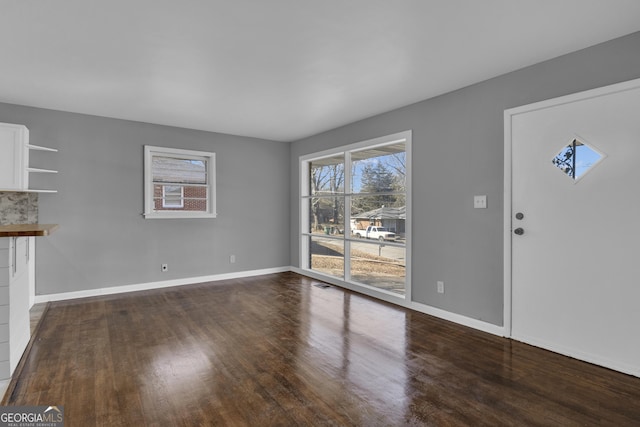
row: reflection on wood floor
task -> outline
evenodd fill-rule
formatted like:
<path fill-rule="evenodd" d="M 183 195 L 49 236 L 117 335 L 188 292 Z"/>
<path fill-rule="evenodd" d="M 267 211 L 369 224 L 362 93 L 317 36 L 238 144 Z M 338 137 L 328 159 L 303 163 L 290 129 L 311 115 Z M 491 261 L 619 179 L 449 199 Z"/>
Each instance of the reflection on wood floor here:
<path fill-rule="evenodd" d="M 11 384 L 4 403 L 10 405 L 64 405 L 66 426 L 91 426 L 304 425 L 376 426 L 385 425 L 484 426 L 515 425 L 640 425 L 640 379 L 635 378 L 378 301 L 334 287 L 315 287 L 316 281 L 290 272 L 257 277 L 49 304 L 17 380 Z"/>

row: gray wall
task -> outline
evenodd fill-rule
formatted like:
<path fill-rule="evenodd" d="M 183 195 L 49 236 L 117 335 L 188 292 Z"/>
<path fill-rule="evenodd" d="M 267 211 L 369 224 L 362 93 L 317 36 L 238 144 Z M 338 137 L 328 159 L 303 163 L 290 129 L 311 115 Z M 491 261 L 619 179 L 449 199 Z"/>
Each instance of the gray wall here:
<path fill-rule="evenodd" d="M 60 149 L 58 154 L 46 153 L 52 169 L 58 169 L 60 174 L 50 177 L 50 186 L 59 189 L 58 194 L 40 194 L 39 199 L 39 222 L 44 223 L 60 223 L 60 228 L 53 235 L 37 239 L 36 294 L 48 294 L 268 268 L 288 266 L 290 261 L 289 242 L 289 144 L 199 131 L 4 104 L 0 104 L 0 121 L 23 124 L 29 128 L 31 143 Z M 143 148 L 144 144 L 217 152 L 217 195 L 218 219 L 143 220 Z M 161 263 L 169 263 L 169 271 L 163 274 L 160 270 Z M 229 264 L 229 254 L 236 254 L 237 263 Z"/>
<path fill-rule="evenodd" d="M 299 267 L 298 214 L 298 158 L 302 155 L 409 129 L 413 129 L 413 204 L 412 219 L 413 235 L 412 284 L 414 301 L 498 325 L 503 323 L 503 111 L 509 108 L 640 77 L 640 32 L 523 69 L 450 93 L 293 143 L 291 149 L 291 168 L 292 172 L 291 203 L 292 230 L 291 237 L 291 264 Z M 473 195 L 488 195 L 488 210 L 473 210 Z M 437 280 L 445 280 L 446 294 L 436 293 Z"/>

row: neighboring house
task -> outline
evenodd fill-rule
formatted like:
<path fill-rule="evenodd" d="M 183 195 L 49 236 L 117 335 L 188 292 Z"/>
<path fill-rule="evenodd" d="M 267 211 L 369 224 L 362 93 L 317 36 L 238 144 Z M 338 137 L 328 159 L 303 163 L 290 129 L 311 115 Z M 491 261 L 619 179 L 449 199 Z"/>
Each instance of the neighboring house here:
<path fill-rule="evenodd" d="M 384 207 L 383 207 L 355 215 L 351 217 L 351 229 L 366 229 L 367 226 L 372 225 L 385 227 L 399 235 L 403 235 L 405 231 L 406 211 L 406 206 L 398 207 Z"/>
<path fill-rule="evenodd" d="M 206 187 L 170 185 L 162 185 L 156 184 L 154 187 L 154 209 L 159 210 L 201 211 L 206 211 L 207 205 L 206 195 L 207 191 Z"/>
<path fill-rule="evenodd" d="M 206 167 L 203 161 L 178 158 L 155 156 L 153 160 L 154 194 L 154 210 L 207 211 Z"/>

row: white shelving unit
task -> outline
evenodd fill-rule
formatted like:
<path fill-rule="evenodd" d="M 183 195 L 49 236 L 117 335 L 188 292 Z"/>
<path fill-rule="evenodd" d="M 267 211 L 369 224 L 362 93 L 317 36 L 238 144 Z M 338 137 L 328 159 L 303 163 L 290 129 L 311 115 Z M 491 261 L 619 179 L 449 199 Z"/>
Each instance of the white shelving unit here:
<path fill-rule="evenodd" d="M 46 151 L 53 152 L 58 152 L 58 150 L 57 149 L 40 146 L 35 145 L 31 144 L 26 144 L 26 147 L 32 150 Z"/>
<path fill-rule="evenodd" d="M 56 174 L 56 170 L 30 166 L 30 151 L 58 152 L 57 149 L 31 144 L 29 142 L 29 130 L 23 125 L 0 123 L 0 154 L 2 154 L 2 158 L 0 162 L 0 191 L 20 191 L 46 193 L 57 193 L 56 189 L 31 188 L 30 183 L 30 174 Z"/>
<path fill-rule="evenodd" d="M 27 143 L 25 146 L 25 148 L 30 151 L 59 152 L 57 149 L 31 144 Z M 30 166 L 26 169 L 29 174 L 56 174 L 59 172 L 56 170 L 46 169 L 40 168 L 30 167 Z M 47 193 L 57 193 L 57 190 L 49 189 L 34 189 L 30 187 L 26 190 L 30 192 Z"/>

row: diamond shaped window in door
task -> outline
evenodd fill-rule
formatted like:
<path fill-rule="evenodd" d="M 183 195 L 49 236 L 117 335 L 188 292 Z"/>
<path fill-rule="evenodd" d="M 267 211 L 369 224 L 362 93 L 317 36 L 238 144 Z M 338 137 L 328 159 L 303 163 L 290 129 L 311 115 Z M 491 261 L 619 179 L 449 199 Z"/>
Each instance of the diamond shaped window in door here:
<path fill-rule="evenodd" d="M 579 180 L 584 174 L 590 170 L 606 156 L 578 138 L 574 138 L 571 142 L 561 149 L 561 151 L 552 159 L 552 163 L 569 177 L 575 181 Z"/>

